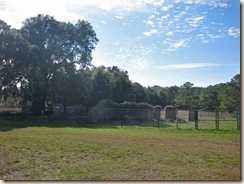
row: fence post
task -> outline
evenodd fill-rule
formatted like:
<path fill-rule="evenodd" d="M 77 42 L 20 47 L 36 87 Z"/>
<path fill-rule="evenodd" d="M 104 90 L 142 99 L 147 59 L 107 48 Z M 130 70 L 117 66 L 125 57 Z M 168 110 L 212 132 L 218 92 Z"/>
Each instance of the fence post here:
<path fill-rule="evenodd" d="M 157 117 L 158 127 L 159 130 L 160 126 L 159 124 L 161 111 L 160 109 L 156 109 L 157 113 Z"/>
<path fill-rule="evenodd" d="M 198 130 L 198 110 L 196 110 L 194 111 L 195 123 L 195 130 Z"/>
<path fill-rule="evenodd" d="M 219 110 L 216 110 L 215 113 L 215 126 L 216 130 L 219 130 Z"/>
<path fill-rule="evenodd" d="M 237 110 L 237 130 L 240 130 L 240 112 L 241 111 Z"/>
<path fill-rule="evenodd" d="M 178 115 L 179 117 L 178 112 L 176 112 L 176 128 L 178 131 L 178 125 L 179 119 Z"/>

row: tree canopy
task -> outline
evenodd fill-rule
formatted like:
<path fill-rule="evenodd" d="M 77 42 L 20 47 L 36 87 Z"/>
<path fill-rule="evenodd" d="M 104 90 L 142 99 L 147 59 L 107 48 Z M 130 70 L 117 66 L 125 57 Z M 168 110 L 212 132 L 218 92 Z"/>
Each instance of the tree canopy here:
<path fill-rule="evenodd" d="M 240 109 L 241 105 L 241 91 L 240 78 L 240 74 L 237 74 L 232 78 L 230 82 L 226 83 L 223 88 L 222 93 L 220 105 L 220 108 L 225 109 L 232 110 L 236 109 Z"/>
<path fill-rule="evenodd" d="M 74 73 L 77 66 L 84 67 L 91 65 L 92 56 L 91 54 L 98 42 L 95 32 L 89 22 L 80 20 L 75 24 L 56 21 L 53 17 L 46 15 L 39 15 L 37 16 L 26 19 L 20 30 L 12 29 L 4 22 L 0 20 L 0 26 L 1 30 L 0 35 L 1 50 L 0 57 L 1 66 L 0 70 L 1 84 L 1 90 L 2 94 L 7 95 L 10 90 L 12 93 L 17 92 L 17 86 L 19 85 L 21 90 L 18 94 L 22 97 L 23 102 L 29 100 L 33 103 L 33 106 L 45 107 L 49 94 L 51 81 L 57 79 L 58 76 L 67 74 L 68 75 Z"/>

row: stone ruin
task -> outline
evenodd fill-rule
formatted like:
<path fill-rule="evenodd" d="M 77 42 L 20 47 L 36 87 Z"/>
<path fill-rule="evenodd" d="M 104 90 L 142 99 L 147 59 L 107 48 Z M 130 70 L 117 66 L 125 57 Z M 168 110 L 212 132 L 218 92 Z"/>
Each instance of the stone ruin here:
<path fill-rule="evenodd" d="M 164 109 L 165 111 L 165 119 L 171 121 L 172 121 L 176 120 L 176 116 L 177 112 L 176 107 L 172 105 L 167 105 L 167 107 L 166 105 Z"/>
<path fill-rule="evenodd" d="M 126 102 L 122 103 L 115 103 L 108 99 L 104 99 L 99 102 L 96 106 L 90 109 L 89 110 L 88 115 L 89 113 L 90 121 L 93 122 L 114 121 L 124 120 L 128 120 L 129 119 L 135 121 L 146 122 L 151 121 L 158 118 L 159 115 L 154 112 L 158 112 L 160 111 L 155 109 L 152 105 L 145 103 Z M 160 108 L 156 107 L 156 109 Z"/>

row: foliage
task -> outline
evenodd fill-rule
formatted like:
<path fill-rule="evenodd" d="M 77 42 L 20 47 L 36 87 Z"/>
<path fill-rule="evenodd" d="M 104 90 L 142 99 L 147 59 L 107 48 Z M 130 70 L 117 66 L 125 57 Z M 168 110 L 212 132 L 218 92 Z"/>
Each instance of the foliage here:
<path fill-rule="evenodd" d="M 231 80 L 231 82 L 229 82 L 226 84 L 225 84 L 222 92 L 221 101 L 221 108 L 224 109 L 231 111 L 240 109 L 241 103 L 241 93 L 240 78 L 240 74 L 236 74 Z"/>
<path fill-rule="evenodd" d="M 133 83 L 132 84 L 132 92 L 134 95 L 134 101 L 138 103 L 139 102 L 148 102 L 148 96 L 146 90 L 147 89 L 140 84 L 136 82 L 135 82 Z"/>
<path fill-rule="evenodd" d="M 180 105 L 183 109 L 189 109 L 194 107 L 194 101 L 195 95 L 194 97 L 194 93 L 193 86 L 195 85 L 189 82 L 187 82 L 183 84 L 178 91 L 175 99 L 176 104 Z"/>
<path fill-rule="evenodd" d="M 89 83 L 89 77 L 85 74 L 87 74 L 84 70 L 80 70 L 77 72 L 73 71 L 65 72 L 60 70 L 56 72 L 54 76 L 50 81 L 50 94 L 48 100 L 49 101 L 53 103 L 61 103 L 65 106 L 70 105 L 83 104 L 81 105 L 87 106 L 91 98 L 91 94 L 90 93 L 91 89 L 89 87 L 88 89 Z M 73 70 L 72 66 L 71 69 Z"/>
<path fill-rule="evenodd" d="M 155 108 L 151 105 L 147 103 L 141 102 L 138 103 L 134 102 L 128 102 L 118 103 L 114 102 L 110 99 L 104 99 L 100 101 L 99 102 L 95 107 L 96 108 L 106 108 L 123 109 L 153 109 Z"/>
<path fill-rule="evenodd" d="M 98 41 L 95 33 L 91 26 L 88 22 L 79 20 L 75 25 L 68 23 L 60 22 L 47 15 L 39 15 L 37 16 L 26 19 L 21 29 L 18 30 L 9 28 L 11 27 L 2 21 L 0 23 L 2 28 L 0 44 L 2 48 L 1 49 L 0 57 L 1 66 L 0 75 L 2 79 L 2 93 L 7 94 L 11 89 L 11 92 L 19 92 L 16 85 L 20 85 L 20 95 L 22 96 L 23 102 L 29 100 L 33 102 L 33 106 L 37 106 L 44 107 L 50 94 L 50 81 L 61 73 L 69 75 L 69 72 L 73 73 L 77 65 L 84 67 L 91 64 L 92 57 L 91 53 Z"/>
<path fill-rule="evenodd" d="M 93 88 L 92 90 L 92 94 L 91 105 L 95 105 L 102 99 L 112 99 L 112 93 L 111 88 L 112 88 L 110 84 L 110 76 L 108 72 L 106 72 L 106 68 L 104 67 L 97 67 L 99 68 L 94 68 L 91 72 L 91 83 Z"/>
<path fill-rule="evenodd" d="M 216 86 L 218 85 L 214 86 L 210 86 L 203 90 L 202 89 L 202 93 L 200 95 L 200 101 L 202 108 L 202 109 L 207 110 L 214 110 L 218 108 L 219 108 L 220 102 L 220 96 L 219 89 L 220 91 L 220 86 Z"/>

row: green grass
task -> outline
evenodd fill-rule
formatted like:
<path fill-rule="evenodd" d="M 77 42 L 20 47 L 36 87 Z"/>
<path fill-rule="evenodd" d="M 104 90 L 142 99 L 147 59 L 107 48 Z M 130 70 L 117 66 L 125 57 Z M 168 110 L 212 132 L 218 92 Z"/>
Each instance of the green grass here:
<path fill-rule="evenodd" d="M 52 122 L 52 126 L 44 122 L 38 122 L 34 123 L 23 121 L 18 121 L 0 120 L 1 127 L 0 136 L 0 179 L 5 180 L 240 180 L 240 131 L 232 130 L 223 130 L 217 131 L 208 129 L 196 130 L 185 129 L 180 126 L 179 130 L 172 129 L 168 126 L 164 128 L 133 126 L 133 127 L 124 126 L 104 127 L 85 127 L 67 122 L 62 124 L 56 122 Z"/>

